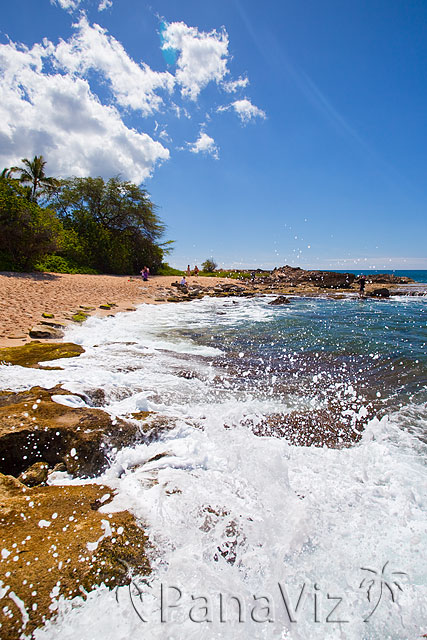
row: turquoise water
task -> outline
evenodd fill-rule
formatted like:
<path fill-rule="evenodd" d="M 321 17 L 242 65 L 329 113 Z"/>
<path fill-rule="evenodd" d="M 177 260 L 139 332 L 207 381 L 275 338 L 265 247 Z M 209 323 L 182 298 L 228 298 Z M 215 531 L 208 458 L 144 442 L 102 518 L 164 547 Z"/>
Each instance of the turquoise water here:
<path fill-rule="evenodd" d="M 188 327 L 181 332 L 187 337 L 191 337 L 198 343 L 217 347 L 226 354 L 220 359 L 228 363 L 233 362 L 237 371 L 250 371 L 243 383 L 253 393 L 261 394 L 266 390 L 270 395 L 272 387 L 269 381 L 273 373 L 276 377 L 275 387 L 299 389 L 299 394 L 308 393 L 316 396 L 319 385 L 313 377 L 322 373 L 328 376 L 330 394 L 335 383 L 346 381 L 370 400 L 381 397 L 381 401 L 376 400 L 377 406 L 386 403 L 388 409 L 395 408 L 415 395 L 420 402 L 427 400 L 425 388 L 427 381 L 427 300 L 423 298 L 395 298 L 385 301 L 350 299 L 343 300 L 323 299 L 307 299 L 294 297 L 290 305 L 276 308 L 272 317 L 267 301 L 257 303 L 269 314 L 266 318 L 255 323 L 250 319 L 240 322 L 238 326 L 224 327 L 219 331 L 216 324 L 193 333 Z M 238 386 L 243 384 L 237 372 L 233 385 Z"/>

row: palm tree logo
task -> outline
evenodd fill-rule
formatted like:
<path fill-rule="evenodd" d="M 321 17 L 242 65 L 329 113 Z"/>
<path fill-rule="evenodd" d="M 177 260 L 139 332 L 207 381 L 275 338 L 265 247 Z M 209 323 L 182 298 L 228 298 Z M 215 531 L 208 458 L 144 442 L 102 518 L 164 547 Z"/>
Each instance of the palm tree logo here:
<path fill-rule="evenodd" d="M 378 607 L 385 591 L 388 590 L 391 596 L 391 601 L 395 604 L 397 592 L 395 589 L 402 591 L 404 590 L 393 576 L 407 576 L 406 572 L 396 571 L 387 573 L 386 569 L 389 562 L 388 560 L 382 568 L 381 572 L 369 568 L 361 567 L 362 570 L 368 572 L 374 576 L 367 576 L 363 579 L 358 588 L 367 588 L 367 598 L 369 602 L 373 601 L 375 592 L 378 592 L 378 596 L 374 607 L 368 616 L 363 620 L 366 622 L 370 619 Z"/>

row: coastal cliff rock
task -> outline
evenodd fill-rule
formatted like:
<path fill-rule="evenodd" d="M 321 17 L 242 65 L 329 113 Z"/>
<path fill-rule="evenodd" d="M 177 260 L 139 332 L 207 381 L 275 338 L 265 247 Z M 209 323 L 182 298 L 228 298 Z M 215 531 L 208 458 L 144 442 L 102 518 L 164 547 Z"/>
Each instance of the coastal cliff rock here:
<path fill-rule="evenodd" d="M 28 391 L 16 393 L 0 392 L 0 472 L 17 476 L 33 464 L 43 461 L 52 467 L 61 462 L 65 463 L 67 471 L 74 476 L 94 476 L 107 467 L 109 451 L 114 447 L 118 448 L 130 445 L 141 436 L 142 430 L 136 421 L 112 420 L 110 415 L 99 409 L 89 407 L 75 408 L 53 401 L 51 396 L 69 396 L 70 394 L 59 387 L 49 390 L 38 387 L 34 387 Z"/>
<path fill-rule="evenodd" d="M 129 512 L 107 512 L 114 492 L 107 487 L 93 484 L 27 488 L 14 477 L 0 474 L 0 568 L 2 579 L 0 594 L 0 633 L 2 640 L 15 640 L 23 634 L 29 638 L 36 628 L 56 614 L 59 597 L 71 598 L 80 596 L 102 584 L 111 589 L 130 582 L 129 571 L 133 569 L 140 575 L 149 574 L 150 567 L 146 552 L 147 537 Z"/>

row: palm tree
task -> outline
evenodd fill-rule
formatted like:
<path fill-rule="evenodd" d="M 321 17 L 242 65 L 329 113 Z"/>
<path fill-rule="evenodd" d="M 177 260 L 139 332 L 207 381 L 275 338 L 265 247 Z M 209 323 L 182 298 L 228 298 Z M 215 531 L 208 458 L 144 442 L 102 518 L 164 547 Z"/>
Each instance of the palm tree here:
<path fill-rule="evenodd" d="M 0 179 L 5 180 L 9 179 L 11 178 L 13 174 L 13 170 L 8 168 L 4 168 L 0 174 Z"/>
<path fill-rule="evenodd" d="M 10 171 L 13 173 L 20 172 L 19 181 L 24 184 L 27 183 L 31 183 L 31 200 L 36 202 L 38 197 L 52 193 L 59 185 L 59 181 L 55 178 L 46 176 L 44 170 L 46 163 L 42 155 L 38 156 L 34 156 L 34 160 L 29 160 L 25 158 L 21 160 L 25 167 L 12 167 Z"/>

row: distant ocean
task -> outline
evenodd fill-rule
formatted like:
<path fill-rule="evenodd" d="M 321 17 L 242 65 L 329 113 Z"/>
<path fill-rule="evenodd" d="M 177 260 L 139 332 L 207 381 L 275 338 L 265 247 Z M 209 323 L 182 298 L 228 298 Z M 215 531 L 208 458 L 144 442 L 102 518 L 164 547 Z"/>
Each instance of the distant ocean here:
<path fill-rule="evenodd" d="M 412 278 L 415 282 L 420 283 L 427 283 L 427 270 L 389 270 L 385 269 L 371 270 L 367 270 L 359 269 L 361 270 L 349 269 L 338 269 L 336 270 L 327 270 L 330 271 L 334 271 L 344 273 L 353 273 L 356 275 L 363 273 L 367 276 L 381 273 L 392 274 L 401 277 L 407 277 Z"/>

